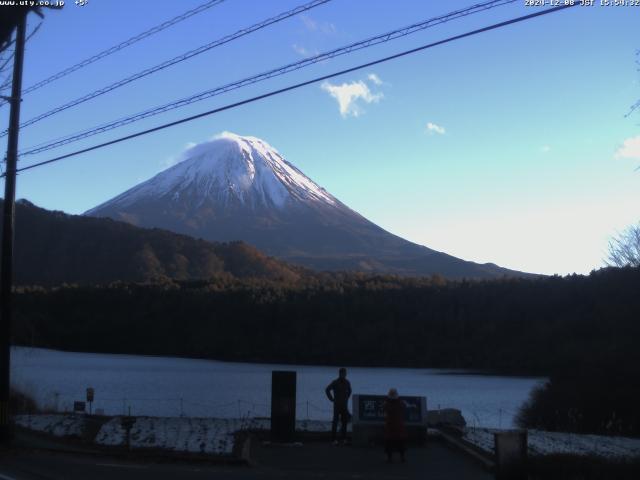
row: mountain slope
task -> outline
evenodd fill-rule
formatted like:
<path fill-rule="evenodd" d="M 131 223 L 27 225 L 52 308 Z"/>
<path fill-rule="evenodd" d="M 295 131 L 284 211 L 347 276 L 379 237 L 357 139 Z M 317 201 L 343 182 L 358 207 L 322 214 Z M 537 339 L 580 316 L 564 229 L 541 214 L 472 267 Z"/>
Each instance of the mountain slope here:
<path fill-rule="evenodd" d="M 241 240 L 250 243 L 266 253 L 288 261 L 323 270 L 353 270 L 414 275 L 440 274 L 449 278 L 492 278 L 504 275 L 522 276 L 526 274 L 501 268 L 493 264 L 480 264 L 465 261 L 405 240 L 382 229 L 346 206 L 288 162 L 272 146 L 257 138 L 226 133 L 212 141 L 201 144 L 187 151 L 183 161 L 108 201 L 86 212 L 88 216 L 107 217 L 146 227 L 157 227 L 213 241 Z"/>
<path fill-rule="evenodd" d="M 222 276 L 244 278 L 250 277 L 278 280 L 296 281 L 304 274 L 300 270 L 268 257 L 249 245 L 239 242 L 216 244 L 167 231 L 156 229 L 144 229 L 109 219 L 69 215 L 62 212 L 44 210 L 24 200 L 16 203 L 15 280 L 16 285 L 57 285 L 63 283 L 91 284 L 118 281 L 156 281 L 169 278 L 181 280 L 200 279 Z M 4 204 L 0 198 L 0 209 Z"/>

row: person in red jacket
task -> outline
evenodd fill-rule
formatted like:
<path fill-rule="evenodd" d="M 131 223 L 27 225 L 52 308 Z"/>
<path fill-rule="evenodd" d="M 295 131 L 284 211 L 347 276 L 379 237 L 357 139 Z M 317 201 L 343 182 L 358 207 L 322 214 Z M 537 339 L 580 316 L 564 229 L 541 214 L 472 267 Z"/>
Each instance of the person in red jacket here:
<path fill-rule="evenodd" d="M 392 463 L 392 455 L 395 450 L 400 454 L 401 461 L 405 463 L 405 455 L 407 434 L 405 426 L 405 404 L 399 397 L 397 390 L 395 388 L 391 388 L 388 393 L 387 398 L 384 404 L 385 420 L 384 430 L 385 450 L 388 462 Z"/>

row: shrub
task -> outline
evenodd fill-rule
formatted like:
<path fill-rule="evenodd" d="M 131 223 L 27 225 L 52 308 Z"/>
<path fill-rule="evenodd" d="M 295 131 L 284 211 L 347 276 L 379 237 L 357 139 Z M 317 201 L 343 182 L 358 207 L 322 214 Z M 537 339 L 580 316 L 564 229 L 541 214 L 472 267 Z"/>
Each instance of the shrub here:
<path fill-rule="evenodd" d="M 637 408 L 640 403 L 640 384 L 637 373 L 628 368 L 618 367 L 611 369 L 591 369 L 584 367 L 575 370 L 576 374 L 572 376 L 566 374 L 552 377 L 550 381 L 532 391 L 529 398 L 520 409 L 516 417 L 516 424 L 523 428 L 535 428 L 552 431 L 633 436 L 640 436 L 640 415 Z"/>
<path fill-rule="evenodd" d="M 27 414 L 36 413 L 38 409 L 36 402 L 29 396 L 25 393 L 11 388 L 10 395 L 10 411 L 14 414 Z"/>

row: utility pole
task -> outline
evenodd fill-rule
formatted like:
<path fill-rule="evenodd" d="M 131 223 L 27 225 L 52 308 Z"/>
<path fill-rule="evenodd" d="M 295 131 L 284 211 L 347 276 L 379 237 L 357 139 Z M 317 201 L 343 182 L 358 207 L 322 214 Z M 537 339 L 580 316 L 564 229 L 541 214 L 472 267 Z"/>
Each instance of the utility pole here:
<path fill-rule="evenodd" d="M 0 272 L 0 445 L 8 446 L 11 442 L 12 432 L 9 415 L 10 381 L 10 344 L 12 317 L 13 250 L 14 237 L 16 176 L 20 109 L 22 84 L 22 78 L 27 10 L 19 19 L 16 26 L 16 36 L 12 88 L 10 102 L 11 109 L 8 136 L 8 142 L 6 162 L 2 241 Z"/>

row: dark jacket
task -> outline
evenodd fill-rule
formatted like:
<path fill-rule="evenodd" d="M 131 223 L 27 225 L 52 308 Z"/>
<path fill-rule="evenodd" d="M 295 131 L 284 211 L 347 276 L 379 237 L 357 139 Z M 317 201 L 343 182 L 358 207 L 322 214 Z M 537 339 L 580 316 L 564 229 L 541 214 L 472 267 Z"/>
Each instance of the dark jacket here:
<path fill-rule="evenodd" d="M 384 436 L 385 440 L 405 440 L 407 436 L 405 425 L 405 403 L 400 399 L 393 399 L 387 398 L 384 404 L 385 419 L 384 432 Z"/>
<path fill-rule="evenodd" d="M 327 396 L 334 404 L 334 409 L 347 409 L 348 400 L 352 393 L 350 383 L 346 378 L 337 378 L 327 386 L 325 392 Z"/>

